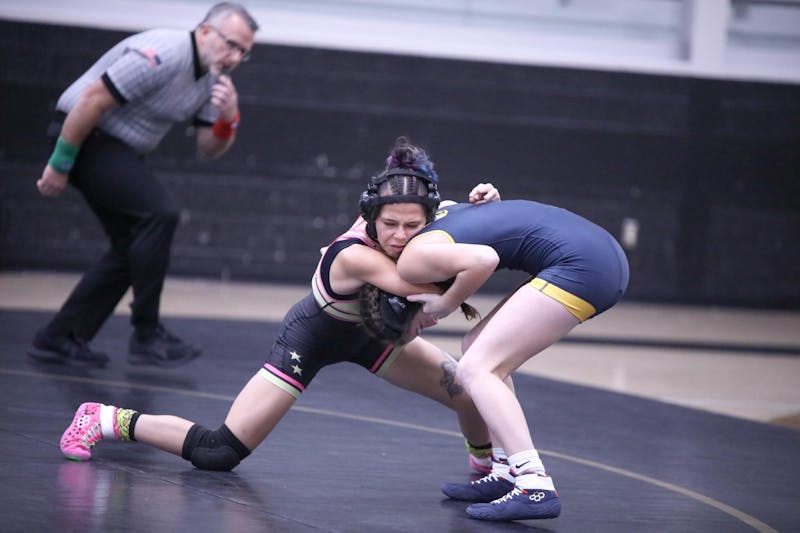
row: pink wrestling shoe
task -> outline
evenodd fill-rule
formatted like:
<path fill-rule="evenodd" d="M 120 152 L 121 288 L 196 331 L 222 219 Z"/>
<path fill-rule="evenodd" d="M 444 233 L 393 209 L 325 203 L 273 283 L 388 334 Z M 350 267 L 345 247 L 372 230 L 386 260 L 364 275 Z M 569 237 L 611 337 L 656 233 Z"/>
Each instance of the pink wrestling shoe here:
<path fill-rule="evenodd" d="M 63 454 L 69 459 L 77 461 L 85 461 L 91 459 L 91 449 L 102 437 L 100 416 L 101 404 L 88 402 L 80 405 L 75 414 L 72 422 L 62 435 L 60 443 L 60 448 Z"/>
<path fill-rule="evenodd" d="M 472 469 L 476 472 L 480 474 L 485 475 L 491 473 L 492 469 L 492 457 L 490 456 L 479 458 L 471 454 L 468 454 L 469 458 L 469 464 Z"/>

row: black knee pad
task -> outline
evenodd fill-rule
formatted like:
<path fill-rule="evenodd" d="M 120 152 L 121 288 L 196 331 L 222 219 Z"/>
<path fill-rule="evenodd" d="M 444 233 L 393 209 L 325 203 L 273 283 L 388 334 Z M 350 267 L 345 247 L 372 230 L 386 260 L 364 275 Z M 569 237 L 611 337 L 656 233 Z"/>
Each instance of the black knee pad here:
<path fill-rule="evenodd" d="M 223 471 L 230 471 L 251 453 L 249 449 L 223 424 L 218 430 L 212 431 L 196 423 L 190 429 L 183 444 L 182 453 L 183 458 L 190 461 L 197 468 L 206 470 Z"/>

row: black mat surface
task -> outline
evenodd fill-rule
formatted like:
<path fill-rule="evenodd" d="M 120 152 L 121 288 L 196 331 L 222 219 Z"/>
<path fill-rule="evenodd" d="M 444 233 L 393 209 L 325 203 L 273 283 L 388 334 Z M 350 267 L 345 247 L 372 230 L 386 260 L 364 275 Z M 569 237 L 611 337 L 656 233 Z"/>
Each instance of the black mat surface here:
<path fill-rule="evenodd" d="M 46 313 L 0 311 L 0 388 L 6 398 L 0 409 L 0 500 L 4 514 L 0 528 L 4 532 L 57 531 L 330 532 L 417 531 L 680 532 L 800 531 L 800 431 L 735 419 L 599 390 L 522 375 L 514 377 L 539 449 L 562 497 L 563 513 L 558 519 L 501 524 L 473 521 L 464 514 L 465 504 L 446 500 L 439 491 L 440 482 L 468 479 L 469 471 L 454 416 L 444 407 L 388 385 L 354 365 L 344 364 L 325 369 L 271 436 L 232 473 L 203 473 L 178 457 L 135 443 L 103 442 L 95 449 L 93 461 L 80 464 L 63 459 L 58 448 L 58 439 L 81 401 L 99 401 L 157 414 L 176 414 L 218 428 L 236 392 L 259 368 L 276 332 L 276 324 L 188 319 L 167 320 L 168 327 L 205 348 L 202 358 L 176 370 L 139 369 L 124 363 L 129 329 L 125 317 L 113 317 L 93 344 L 113 356 L 109 368 L 86 370 L 30 363 L 24 353 L 36 328 L 46 320 Z"/>

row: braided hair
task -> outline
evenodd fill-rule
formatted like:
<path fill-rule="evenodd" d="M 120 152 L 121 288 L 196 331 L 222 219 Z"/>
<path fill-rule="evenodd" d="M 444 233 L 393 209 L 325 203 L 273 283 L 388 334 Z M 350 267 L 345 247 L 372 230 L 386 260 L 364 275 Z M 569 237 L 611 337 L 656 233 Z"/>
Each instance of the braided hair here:
<path fill-rule="evenodd" d="M 396 344 L 401 341 L 415 315 L 421 308 L 421 303 L 411 302 L 404 298 L 387 292 L 371 284 L 364 284 L 359 291 L 360 313 L 363 325 L 370 337 Z"/>
<path fill-rule="evenodd" d="M 391 343 L 396 344 L 403 341 L 403 336 L 417 312 L 421 309 L 422 305 L 417 302 L 411 302 L 405 298 L 389 293 L 371 284 L 364 284 L 359 291 L 360 314 L 363 326 L 371 337 Z M 478 310 L 465 302 L 460 305 L 461 311 L 468 320 L 480 317 Z"/>
<path fill-rule="evenodd" d="M 383 172 L 372 178 L 367 188 L 362 194 L 359 201 L 359 207 L 362 215 L 367 222 L 367 233 L 373 239 L 377 239 L 376 221 L 383 205 L 390 203 L 419 203 L 425 208 L 426 222 L 432 222 L 440 201 L 438 189 L 438 175 L 433 168 L 433 163 L 423 149 L 410 143 L 406 137 L 398 137 L 386 161 L 386 166 Z"/>

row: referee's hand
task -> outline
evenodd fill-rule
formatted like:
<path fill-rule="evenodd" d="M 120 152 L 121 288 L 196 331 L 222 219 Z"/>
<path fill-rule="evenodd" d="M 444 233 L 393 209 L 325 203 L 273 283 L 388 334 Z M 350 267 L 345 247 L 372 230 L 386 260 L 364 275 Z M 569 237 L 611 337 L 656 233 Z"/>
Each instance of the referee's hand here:
<path fill-rule="evenodd" d="M 37 188 L 42 195 L 48 197 L 54 197 L 60 195 L 66 187 L 68 180 L 68 176 L 55 170 L 49 163 L 45 168 L 40 179 L 36 182 Z"/>

